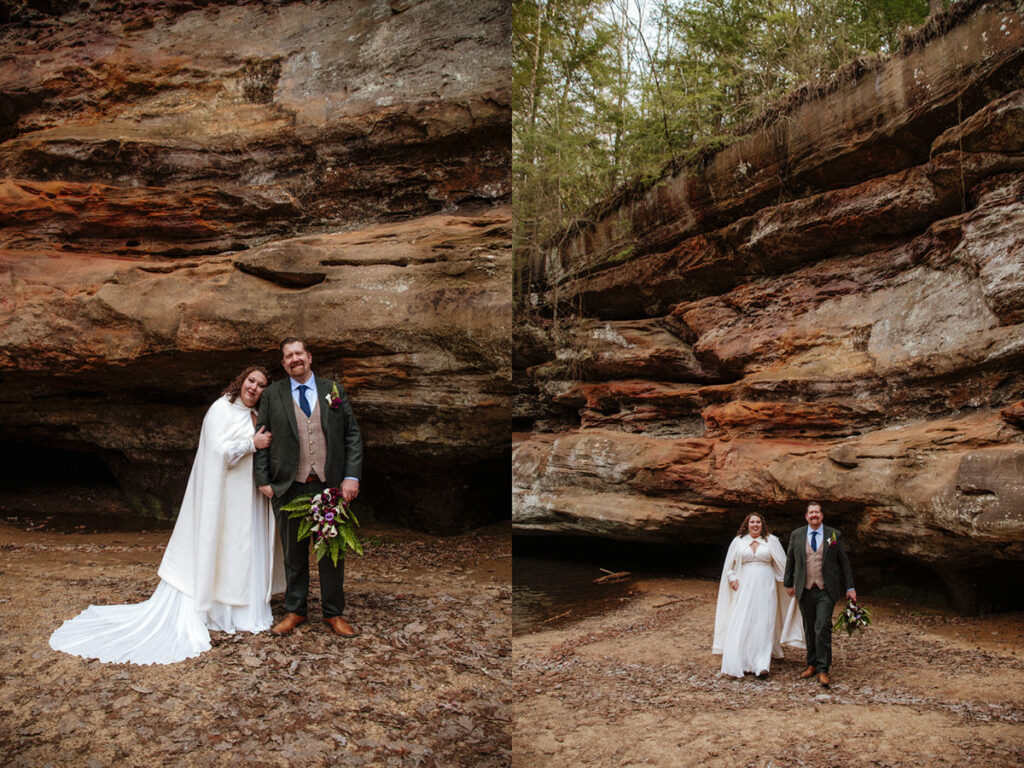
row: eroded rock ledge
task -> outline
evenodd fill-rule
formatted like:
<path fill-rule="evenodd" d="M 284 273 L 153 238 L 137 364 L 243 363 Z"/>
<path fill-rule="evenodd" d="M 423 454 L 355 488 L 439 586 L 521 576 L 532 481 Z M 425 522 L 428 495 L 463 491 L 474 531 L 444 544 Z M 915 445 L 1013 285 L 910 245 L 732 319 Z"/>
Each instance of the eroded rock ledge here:
<path fill-rule="evenodd" d="M 354 3 L 187 2 L 170 4 L 95 2 L 86 11 L 73 6 L 62 16 L 4 25 L 4 56 L 0 58 L 0 169 L 0 248 L 53 247 L 137 256 L 222 253 L 301 233 L 490 203 L 507 195 L 510 146 L 508 8 L 499 1 L 447 3 L 433 0 L 396 4 L 382 1 Z"/>
<path fill-rule="evenodd" d="M 569 532 L 636 540 L 723 543 L 747 511 L 761 509 L 779 530 L 798 525 L 806 500 L 819 499 L 863 562 L 891 558 L 923 564 L 944 576 L 962 607 L 978 606 L 976 585 L 991 568 L 1024 561 L 1024 442 L 1020 414 L 1024 380 L 1024 29 L 1012 3 L 986 3 L 941 37 L 827 94 L 799 104 L 775 124 L 744 138 L 700 167 L 676 170 L 646 190 L 625 195 L 533 265 L 535 318 L 516 334 L 517 434 L 514 451 L 514 519 L 517 532 Z M 566 320 L 569 306 L 583 309 Z"/>

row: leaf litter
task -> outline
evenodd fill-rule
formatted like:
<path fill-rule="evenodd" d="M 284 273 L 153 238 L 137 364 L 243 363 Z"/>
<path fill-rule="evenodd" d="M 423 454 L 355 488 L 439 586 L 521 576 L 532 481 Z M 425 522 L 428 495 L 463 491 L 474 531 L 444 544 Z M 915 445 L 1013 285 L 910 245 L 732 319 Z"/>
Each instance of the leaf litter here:
<path fill-rule="evenodd" d="M 368 530 L 366 556 L 350 558 L 346 566 L 346 615 L 363 633 L 350 641 L 334 636 L 321 620 L 316 569 L 311 568 L 310 621 L 291 636 L 211 633 L 212 650 L 194 659 L 167 666 L 105 664 L 51 651 L 47 642 L 50 632 L 90 604 L 113 604 L 146 599 L 156 584 L 156 567 L 168 532 L 147 534 L 44 535 L 0 526 L 0 545 L 6 550 L 1 572 L 9 601 L 0 607 L 0 764 L 14 768 L 54 765 L 211 766 L 308 766 L 497 767 L 511 762 L 511 554 L 509 528 L 505 523 L 458 537 L 442 538 L 389 529 Z M 285 613 L 278 597 L 271 604 L 276 618 Z"/>
<path fill-rule="evenodd" d="M 735 679 L 719 676 L 721 658 L 710 653 L 718 582 L 690 578 L 651 579 L 637 583 L 631 598 L 605 613 L 516 636 L 513 641 L 515 694 L 513 766 L 553 768 L 621 764 L 686 768 L 876 765 L 981 766 L 1000 768 L 1024 765 L 1024 615 L 959 617 L 946 612 L 922 617 L 913 605 L 872 600 L 876 623 L 860 635 L 835 637 L 831 689 L 797 678 L 805 664 L 802 650 L 785 648 L 785 659 L 772 661 L 770 677 Z"/>

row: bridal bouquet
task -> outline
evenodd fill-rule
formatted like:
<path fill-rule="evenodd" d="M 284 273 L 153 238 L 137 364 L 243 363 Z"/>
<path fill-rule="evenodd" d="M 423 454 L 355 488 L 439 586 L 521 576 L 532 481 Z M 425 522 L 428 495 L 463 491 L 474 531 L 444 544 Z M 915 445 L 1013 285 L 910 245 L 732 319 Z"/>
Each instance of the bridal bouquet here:
<path fill-rule="evenodd" d="M 866 627 L 870 626 L 872 622 L 870 612 L 853 601 L 848 599 L 846 607 L 835 622 L 833 629 L 833 633 L 837 633 L 845 630 L 850 637 L 856 631 L 861 631 Z"/>
<path fill-rule="evenodd" d="M 309 537 L 313 539 L 315 553 L 318 561 L 329 554 L 336 567 L 339 558 L 344 558 L 346 550 L 351 550 L 363 555 L 363 548 L 353 530 L 360 524 L 337 488 L 329 488 L 316 495 L 308 494 L 300 496 L 281 507 L 282 511 L 291 512 L 289 518 L 301 518 L 298 531 L 297 540 L 301 541 Z"/>

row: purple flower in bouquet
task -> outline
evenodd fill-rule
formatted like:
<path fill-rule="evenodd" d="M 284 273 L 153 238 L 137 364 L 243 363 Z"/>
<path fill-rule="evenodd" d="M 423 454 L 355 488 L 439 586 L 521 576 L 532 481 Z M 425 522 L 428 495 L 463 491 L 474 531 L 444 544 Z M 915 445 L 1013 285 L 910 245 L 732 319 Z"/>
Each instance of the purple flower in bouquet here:
<path fill-rule="evenodd" d="M 847 605 L 836 621 L 833 627 L 833 633 L 837 633 L 844 630 L 848 636 L 852 636 L 854 632 L 861 632 L 865 628 L 871 625 L 872 621 L 871 615 L 868 610 L 852 600 L 848 600 Z"/>
<path fill-rule="evenodd" d="M 281 510 L 290 512 L 290 518 L 301 518 L 297 538 L 299 542 L 310 536 L 314 542 L 317 560 L 321 560 L 325 555 L 329 555 L 336 565 L 338 559 L 344 557 L 347 549 L 362 555 L 363 550 L 354 530 L 359 523 L 338 488 L 329 488 L 316 495 L 300 496 L 283 506 Z"/>

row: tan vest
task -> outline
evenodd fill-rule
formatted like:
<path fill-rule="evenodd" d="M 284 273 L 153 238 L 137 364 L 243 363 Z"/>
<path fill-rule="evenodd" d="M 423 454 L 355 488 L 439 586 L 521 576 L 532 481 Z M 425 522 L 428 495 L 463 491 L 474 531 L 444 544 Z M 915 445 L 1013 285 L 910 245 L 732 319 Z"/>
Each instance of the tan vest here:
<path fill-rule="evenodd" d="M 816 553 L 812 551 L 810 545 L 810 539 L 809 534 L 805 540 L 805 558 L 806 562 L 805 589 L 812 587 L 825 588 L 822 567 L 822 560 L 824 548 L 824 528 L 822 527 L 819 531 Z"/>
<path fill-rule="evenodd" d="M 294 409 L 298 431 L 300 456 L 295 481 L 303 483 L 310 474 L 315 474 L 321 482 L 325 481 L 326 441 L 323 431 L 320 416 L 319 403 L 315 386 L 310 386 L 310 391 L 306 393 L 306 397 L 312 399 L 312 414 L 308 418 L 293 398 Z"/>

